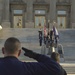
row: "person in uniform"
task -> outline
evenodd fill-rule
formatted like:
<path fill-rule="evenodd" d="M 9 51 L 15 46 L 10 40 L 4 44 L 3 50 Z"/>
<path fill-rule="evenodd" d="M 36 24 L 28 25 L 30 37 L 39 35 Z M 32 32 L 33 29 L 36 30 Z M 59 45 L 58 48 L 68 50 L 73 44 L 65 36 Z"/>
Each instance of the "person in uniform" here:
<path fill-rule="evenodd" d="M 42 41 L 43 39 L 42 34 L 42 30 L 40 28 L 39 33 L 39 43 L 41 47 L 42 45 Z"/>
<path fill-rule="evenodd" d="M 53 47 L 54 47 L 54 33 L 52 29 L 50 32 L 50 46 Z"/>
<path fill-rule="evenodd" d="M 18 59 L 19 55 L 20 57 L 21 51 L 21 45 L 20 41 L 16 38 L 15 37 L 11 37 L 7 39 L 4 44 L 4 47 L 2 47 L 2 52 L 4 55 L 4 57 L 2 58 L 0 58 L 0 75 L 60 75 L 61 74 L 61 70 L 60 67 L 57 62 L 54 61 L 50 58 L 44 55 L 39 54 L 34 52 L 31 50 L 27 49 L 23 47 L 22 46 L 22 50 L 24 50 L 24 55 L 30 58 L 32 58 L 36 60 L 38 62 L 23 62 Z"/>

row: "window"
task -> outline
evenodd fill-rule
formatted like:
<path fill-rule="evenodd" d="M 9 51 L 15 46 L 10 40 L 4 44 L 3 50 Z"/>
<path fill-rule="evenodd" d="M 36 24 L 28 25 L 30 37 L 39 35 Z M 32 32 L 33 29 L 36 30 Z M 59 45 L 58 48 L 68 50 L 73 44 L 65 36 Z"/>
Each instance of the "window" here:
<path fill-rule="evenodd" d="M 45 15 L 46 13 L 46 11 L 44 10 L 35 10 L 35 14 Z"/>
<path fill-rule="evenodd" d="M 62 10 L 64 11 L 58 11 L 57 14 L 60 15 L 66 15 L 66 11 Z"/>
<path fill-rule="evenodd" d="M 14 14 L 22 14 L 24 12 L 21 10 L 14 10 Z"/>

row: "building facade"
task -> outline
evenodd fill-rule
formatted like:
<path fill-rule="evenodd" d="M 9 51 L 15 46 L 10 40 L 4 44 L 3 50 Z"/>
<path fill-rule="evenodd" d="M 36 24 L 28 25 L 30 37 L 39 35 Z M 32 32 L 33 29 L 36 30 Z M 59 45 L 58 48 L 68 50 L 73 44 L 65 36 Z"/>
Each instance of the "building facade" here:
<path fill-rule="evenodd" d="M 2 27 L 7 28 L 37 28 L 41 26 L 42 28 L 45 24 L 48 27 L 50 27 L 54 25 L 55 25 L 59 28 L 75 28 L 75 0 L 0 0 L 0 25 L 1 23 Z"/>

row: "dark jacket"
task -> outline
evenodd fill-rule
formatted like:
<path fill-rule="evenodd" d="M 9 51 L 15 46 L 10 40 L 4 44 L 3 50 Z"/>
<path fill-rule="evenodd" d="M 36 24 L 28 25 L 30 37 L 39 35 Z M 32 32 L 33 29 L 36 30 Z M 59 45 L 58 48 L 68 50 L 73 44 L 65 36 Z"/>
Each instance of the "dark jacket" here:
<path fill-rule="evenodd" d="M 8 57 L 0 58 L 0 75 L 60 75 L 61 74 L 61 70 L 59 64 L 54 61 L 50 58 L 44 55 L 38 54 L 36 58 L 35 59 L 39 62 L 22 62 L 15 57 L 12 56 Z"/>
<path fill-rule="evenodd" d="M 67 71 L 66 73 L 65 69 L 63 69 L 63 68 L 60 64 L 61 71 L 61 75 L 67 75 Z"/>

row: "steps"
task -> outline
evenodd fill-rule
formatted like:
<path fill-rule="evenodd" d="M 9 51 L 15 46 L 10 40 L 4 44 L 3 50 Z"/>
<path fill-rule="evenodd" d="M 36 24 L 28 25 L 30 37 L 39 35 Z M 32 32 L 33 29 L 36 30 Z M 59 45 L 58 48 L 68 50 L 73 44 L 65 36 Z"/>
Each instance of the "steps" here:
<path fill-rule="evenodd" d="M 39 39 L 38 34 L 39 36 L 38 31 L 40 29 L 28 28 L 20 28 L 22 29 L 17 28 L 13 29 L 15 28 L 2 28 L 4 29 L 0 30 L 0 49 L 1 47 L 2 49 L 5 40 L 9 37 L 16 37 L 21 41 L 22 45 L 23 46 L 29 49 L 32 49 L 34 52 L 41 53 L 41 47 L 39 45 Z M 59 33 L 60 39 L 59 43 L 63 45 L 64 52 L 64 56 L 66 64 L 61 64 L 65 70 L 66 70 L 69 75 L 72 74 L 70 75 L 75 74 L 75 66 L 71 64 L 68 65 L 67 62 L 71 62 L 74 61 L 75 63 L 75 30 L 73 29 L 67 29 L 65 30 L 59 30 Z M 29 58 L 23 55 L 24 53 L 22 50 L 21 56 L 19 58 L 20 60 L 25 61 L 36 61 L 34 60 Z M 0 50 L 0 57 L 3 57 L 3 55 L 1 51 L 1 49 Z"/>
<path fill-rule="evenodd" d="M 39 29 L 23 28 L 20 29 L 18 28 L 13 29 L 15 28 L 3 28 L 0 32 L 0 48 L 2 48 L 3 45 L 5 40 L 10 37 L 16 37 L 21 41 L 22 45 L 23 46 L 29 49 L 31 49 L 38 52 L 38 53 L 41 52 L 41 49 L 39 45 L 39 39 L 38 34 L 39 36 L 38 31 Z M 0 57 L 2 57 L 3 56 L 1 52 L 1 50 L 0 51 Z M 21 57 L 23 60 L 23 57 L 22 57 L 23 55 L 20 57 L 21 60 Z"/>
<path fill-rule="evenodd" d="M 41 51 L 41 49 L 39 45 L 39 39 L 38 34 L 39 36 L 38 31 L 40 29 L 30 28 L 3 28 L 0 32 L 0 49 L 2 47 L 5 40 L 9 37 L 16 37 L 21 41 L 22 45 L 23 46 L 27 48 L 32 49 L 37 52 L 40 53 Z M 65 60 L 68 61 L 72 61 L 73 60 L 74 62 L 75 58 L 75 29 L 61 29 L 63 30 L 59 30 L 59 35 L 60 39 L 59 43 L 63 45 L 64 55 Z"/>
<path fill-rule="evenodd" d="M 65 60 L 72 60 L 70 61 L 75 60 L 75 29 L 68 29 L 64 30 L 59 30 L 60 40 L 59 44 L 60 42 L 63 46 L 64 52 Z"/>
<path fill-rule="evenodd" d="M 68 74 L 75 74 L 75 63 L 61 63 L 62 67 L 65 69 Z"/>

